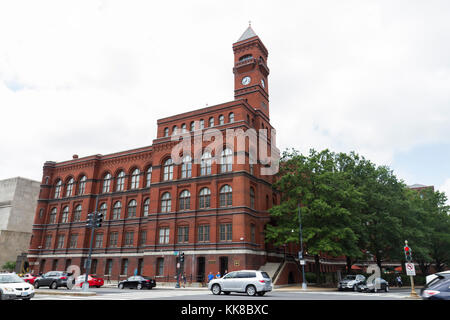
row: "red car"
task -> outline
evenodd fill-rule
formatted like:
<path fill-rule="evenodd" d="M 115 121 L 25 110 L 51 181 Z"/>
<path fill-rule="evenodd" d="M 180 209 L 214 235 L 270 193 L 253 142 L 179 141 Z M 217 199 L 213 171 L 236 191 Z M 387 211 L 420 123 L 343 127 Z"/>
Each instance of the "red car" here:
<path fill-rule="evenodd" d="M 28 274 L 23 275 L 22 278 L 24 281 L 29 283 L 33 285 L 35 280 L 38 276 L 37 275 L 33 275 L 28 273 Z"/>
<path fill-rule="evenodd" d="M 88 279 L 89 287 L 95 287 L 100 288 L 104 283 L 104 279 L 91 274 L 91 275 L 88 276 Z M 81 288 L 85 280 L 85 275 L 82 275 L 78 277 L 77 281 L 76 282 Z"/>

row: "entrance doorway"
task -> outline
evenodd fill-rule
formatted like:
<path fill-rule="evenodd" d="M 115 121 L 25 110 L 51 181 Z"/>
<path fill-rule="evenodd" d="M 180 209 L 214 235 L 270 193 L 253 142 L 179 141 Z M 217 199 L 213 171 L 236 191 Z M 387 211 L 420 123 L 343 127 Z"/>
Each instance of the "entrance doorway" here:
<path fill-rule="evenodd" d="M 228 257 L 223 256 L 219 258 L 220 268 L 220 273 L 222 277 L 227 271 L 228 273 Z"/>
<path fill-rule="evenodd" d="M 205 277 L 205 257 L 198 257 L 197 260 L 197 282 L 199 282 L 204 283 Z"/>

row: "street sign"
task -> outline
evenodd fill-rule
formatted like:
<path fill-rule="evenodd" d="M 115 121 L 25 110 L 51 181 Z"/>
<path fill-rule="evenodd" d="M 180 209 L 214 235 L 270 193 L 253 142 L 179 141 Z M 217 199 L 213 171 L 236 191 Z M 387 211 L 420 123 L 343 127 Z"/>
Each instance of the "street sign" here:
<path fill-rule="evenodd" d="M 410 276 L 414 276 L 416 275 L 415 271 L 415 267 L 413 263 L 405 263 L 406 271 L 407 275 Z"/>
<path fill-rule="evenodd" d="M 298 254 L 299 261 L 300 260 L 304 257 L 303 256 L 302 251 L 299 251 Z"/>
<path fill-rule="evenodd" d="M 300 259 L 300 265 L 306 265 L 306 261 L 302 259 L 301 261 Z"/>

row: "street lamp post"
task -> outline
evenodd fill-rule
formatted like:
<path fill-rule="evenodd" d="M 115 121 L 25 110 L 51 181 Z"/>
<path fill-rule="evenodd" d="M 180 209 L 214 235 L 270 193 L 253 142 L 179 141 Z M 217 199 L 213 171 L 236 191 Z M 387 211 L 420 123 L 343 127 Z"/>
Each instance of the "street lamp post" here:
<path fill-rule="evenodd" d="M 305 290 L 307 289 L 307 285 L 305 277 L 305 269 L 304 264 L 305 262 L 303 256 L 303 247 L 302 232 L 301 215 L 301 211 L 300 202 L 299 200 L 298 207 L 299 227 L 300 246 L 299 259 L 300 263 L 302 267 L 302 279 L 303 277 L 302 285 L 302 289 Z"/>

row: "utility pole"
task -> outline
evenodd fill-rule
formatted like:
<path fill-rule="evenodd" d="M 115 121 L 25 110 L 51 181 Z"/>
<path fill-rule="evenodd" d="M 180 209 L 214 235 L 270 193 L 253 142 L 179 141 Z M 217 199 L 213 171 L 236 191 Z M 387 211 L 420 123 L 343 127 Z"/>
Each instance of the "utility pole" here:
<path fill-rule="evenodd" d="M 304 265 L 305 267 L 305 261 L 303 257 L 303 247 L 302 232 L 301 215 L 301 211 L 300 200 L 298 203 L 298 207 L 299 227 L 300 247 L 299 257 L 299 261 L 302 267 L 302 279 L 303 277 L 302 286 L 302 290 L 306 290 L 307 289 L 307 285 L 305 277 L 305 270 Z"/>

